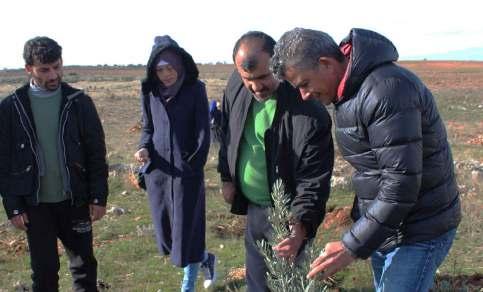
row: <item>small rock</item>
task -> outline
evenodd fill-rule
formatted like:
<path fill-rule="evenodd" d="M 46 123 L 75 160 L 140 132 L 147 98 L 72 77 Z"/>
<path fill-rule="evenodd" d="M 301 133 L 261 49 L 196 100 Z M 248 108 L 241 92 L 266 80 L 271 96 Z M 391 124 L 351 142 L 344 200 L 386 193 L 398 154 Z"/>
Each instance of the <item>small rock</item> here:
<path fill-rule="evenodd" d="M 152 236 L 154 233 L 154 226 L 153 224 L 150 224 L 146 225 L 137 225 L 136 228 L 137 235 L 140 237 L 147 236 Z"/>
<path fill-rule="evenodd" d="M 479 184 L 483 182 L 483 171 L 477 170 L 473 170 L 471 173 L 471 178 L 473 183 L 475 184 Z"/>
<path fill-rule="evenodd" d="M 102 280 L 98 280 L 97 283 L 97 287 L 98 287 L 100 291 L 107 290 L 109 290 L 111 287 L 112 286 L 108 283 Z"/>
<path fill-rule="evenodd" d="M 116 207 L 114 206 L 110 208 L 107 212 L 108 214 L 112 214 L 118 216 L 125 214 L 125 210 L 123 208 L 119 207 Z"/>
<path fill-rule="evenodd" d="M 343 187 L 348 185 L 349 183 L 349 178 L 344 176 L 332 176 L 331 183 L 331 187 L 336 187 L 341 186 Z"/>
<path fill-rule="evenodd" d="M 14 284 L 14 291 L 17 292 L 26 292 L 30 291 L 30 289 L 26 284 L 22 283 L 19 281 Z"/>

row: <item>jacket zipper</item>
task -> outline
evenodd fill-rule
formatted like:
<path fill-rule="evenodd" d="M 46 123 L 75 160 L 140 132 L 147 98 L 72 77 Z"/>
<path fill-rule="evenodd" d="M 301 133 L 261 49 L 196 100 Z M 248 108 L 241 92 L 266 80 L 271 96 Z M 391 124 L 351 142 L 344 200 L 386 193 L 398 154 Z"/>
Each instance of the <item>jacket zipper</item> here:
<path fill-rule="evenodd" d="M 64 161 L 64 165 L 66 172 L 67 188 L 66 192 L 68 193 L 71 203 L 71 205 L 74 205 L 74 200 L 71 188 L 70 179 L 71 179 L 70 174 L 69 168 L 67 162 L 66 147 L 64 137 L 65 129 L 69 116 L 70 110 L 72 103 L 72 99 L 82 93 L 82 91 L 78 91 L 66 97 L 67 101 L 60 115 L 60 120 L 62 124 L 59 133 L 59 137 L 62 148 L 62 152 Z M 65 118 L 63 118 L 65 113 Z"/>
<path fill-rule="evenodd" d="M 34 149 L 33 142 L 34 140 L 27 129 L 22 119 L 22 114 L 19 108 L 18 107 L 17 102 L 19 103 L 22 109 L 23 114 L 29 124 L 30 129 L 34 132 L 33 129 L 32 125 L 21 102 L 20 101 L 18 96 L 15 92 L 16 101 L 17 100 L 14 104 L 17 111 L 19 115 L 19 119 L 22 126 L 28 137 L 30 146 L 33 153 L 34 154 L 37 166 L 39 168 L 40 167 L 40 163 L 36 150 Z M 37 199 L 36 203 L 38 204 L 39 202 L 40 180 L 40 170 L 38 169 L 37 174 L 37 180 L 36 199 Z M 35 139 L 36 144 L 37 146 L 37 142 Z"/>
<path fill-rule="evenodd" d="M 62 110 L 62 112 L 60 115 L 60 119 L 62 122 L 62 126 L 60 132 L 59 130 L 59 135 L 60 143 L 62 146 L 62 152 L 64 160 L 64 167 L 67 174 L 67 185 L 71 186 L 70 185 L 70 175 L 69 168 L 67 165 L 67 155 L 65 152 L 65 143 L 64 139 L 65 125 L 67 124 L 67 120 L 69 116 L 69 112 L 66 113 L 70 106 L 70 101 L 67 101 L 67 102 Z M 70 190 L 66 190 L 67 193 L 68 191 L 69 198 L 72 205 L 74 204 L 74 199 Z M 64 115 L 65 112 L 66 114 L 65 119 L 61 119 Z"/>

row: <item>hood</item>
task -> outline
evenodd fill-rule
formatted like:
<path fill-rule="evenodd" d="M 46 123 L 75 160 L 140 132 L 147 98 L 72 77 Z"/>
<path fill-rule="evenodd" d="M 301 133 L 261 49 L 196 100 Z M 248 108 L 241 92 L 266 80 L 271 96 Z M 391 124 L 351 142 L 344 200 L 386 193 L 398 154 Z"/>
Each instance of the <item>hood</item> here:
<path fill-rule="evenodd" d="M 350 31 L 350 33 L 340 44 L 341 49 L 348 44 L 351 46 L 347 75 L 343 89 L 342 96 L 347 97 L 351 96 L 357 91 L 364 80 L 373 70 L 381 65 L 397 61 L 398 57 L 398 52 L 392 42 L 380 34 L 369 30 L 355 28 Z"/>
<path fill-rule="evenodd" d="M 159 36 L 155 37 L 154 43 L 146 68 L 146 75 L 145 79 L 141 81 L 142 90 L 143 94 L 146 94 L 153 90 L 153 88 L 156 88 L 159 82 L 155 73 L 155 63 L 156 59 L 161 52 L 167 49 L 170 49 L 176 52 L 181 56 L 185 70 L 185 78 L 183 84 L 193 84 L 198 78 L 199 72 L 195 63 L 191 55 L 178 45 L 179 44 L 166 34 L 165 36 Z"/>

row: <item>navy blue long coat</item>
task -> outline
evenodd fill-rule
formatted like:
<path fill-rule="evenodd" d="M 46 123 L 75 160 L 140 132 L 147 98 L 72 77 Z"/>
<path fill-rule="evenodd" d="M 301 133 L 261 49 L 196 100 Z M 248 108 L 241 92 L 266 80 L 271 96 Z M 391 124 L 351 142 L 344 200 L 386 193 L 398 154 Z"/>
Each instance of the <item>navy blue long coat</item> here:
<path fill-rule="evenodd" d="M 142 100 L 143 126 L 139 148 L 147 148 L 149 152 L 151 163 L 146 176 L 146 184 L 156 238 L 159 250 L 162 255 L 171 255 L 171 260 L 176 266 L 183 267 L 189 264 L 202 261 L 205 249 L 205 200 L 204 177 L 203 169 L 206 162 L 210 144 L 208 103 L 205 86 L 198 78 L 198 71 L 194 62 L 190 55 L 181 48 L 170 38 L 166 37 L 165 41 L 160 44 L 154 46 L 147 68 L 147 77 L 142 83 Z M 153 64 L 158 54 L 168 48 L 174 50 L 182 56 L 185 69 L 185 81 L 175 97 L 168 102 L 156 95 L 156 78 Z"/>

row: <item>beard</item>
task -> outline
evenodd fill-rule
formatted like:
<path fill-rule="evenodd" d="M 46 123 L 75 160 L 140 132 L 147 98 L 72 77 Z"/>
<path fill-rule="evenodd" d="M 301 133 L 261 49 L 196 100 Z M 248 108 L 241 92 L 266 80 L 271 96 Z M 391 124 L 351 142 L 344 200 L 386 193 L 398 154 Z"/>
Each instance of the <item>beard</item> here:
<path fill-rule="evenodd" d="M 265 87 L 261 90 L 257 92 L 256 92 L 250 89 L 251 92 L 253 96 L 257 101 L 262 102 L 268 99 L 273 93 L 268 87 Z"/>
<path fill-rule="evenodd" d="M 55 79 L 45 80 L 44 80 L 37 78 L 34 77 L 33 80 L 34 84 L 39 87 L 47 91 L 54 91 L 58 89 L 60 85 L 61 81 L 61 78 L 59 77 Z"/>
<path fill-rule="evenodd" d="M 43 87 L 47 90 L 50 91 L 54 91 L 58 89 L 60 85 L 60 78 L 53 80 L 51 80 L 46 82 Z"/>

